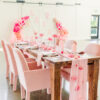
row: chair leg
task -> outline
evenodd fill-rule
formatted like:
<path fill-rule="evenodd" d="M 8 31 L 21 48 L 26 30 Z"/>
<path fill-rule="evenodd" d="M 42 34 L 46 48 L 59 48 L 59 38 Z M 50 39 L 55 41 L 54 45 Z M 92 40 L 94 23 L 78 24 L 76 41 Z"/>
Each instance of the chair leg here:
<path fill-rule="evenodd" d="M 26 100 L 30 100 L 30 92 L 26 91 Z"/>
<path fill-rule="evenodd" d="M 17 85 L 17 76 L 14 75 L 13 80 L 13 91 L 16 91 Z"/>
<path fill-rule="evenodd" d="M 10 72 L 10 85 L 13 85 L 13 74 L 14 73 Z"/>
<path fill-rule="evenodd" d="M 25 99 L 25 90 L 22 85 L 20 85 L 21 91 L 21 99 Z"/>
<path fill-rule="evenodd" d="M 6 68 L 6 78 L 9 79 L 9 65 L 7 65 Z"/>

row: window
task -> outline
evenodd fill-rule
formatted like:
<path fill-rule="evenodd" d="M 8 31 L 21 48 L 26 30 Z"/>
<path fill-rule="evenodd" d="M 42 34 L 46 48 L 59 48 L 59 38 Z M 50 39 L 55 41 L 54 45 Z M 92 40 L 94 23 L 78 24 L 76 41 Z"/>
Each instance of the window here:
<path fill-rule="evenodd" d="M 99 35 L 99 22 L 100 16 L 98 15 L 92 15 L 91 26 L 91 38 L 94 39 L 98 39 Z"/>

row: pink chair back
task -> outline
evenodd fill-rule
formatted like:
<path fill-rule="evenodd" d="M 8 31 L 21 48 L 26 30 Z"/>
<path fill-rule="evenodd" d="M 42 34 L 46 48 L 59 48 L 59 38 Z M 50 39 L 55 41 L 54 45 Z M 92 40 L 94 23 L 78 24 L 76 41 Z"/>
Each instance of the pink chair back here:
<path fill-rule="evenodd" d="M 1 44 L 3 49 L 6 61 L 7 66 L 9 66 L 8 58 L 7 53 L 5 46 L 5 44 L 4 40 L 1 40 Z"/>
<path fill-rule="evenodd" d="M 76 52 L 77 48 L 77 42 L 74 40 L 68 40 L 67 42 L 66 40 L 65 47 L 66 48 L 74 52 Z"/>
<path fill-rule="evenodd" d="M 23 55 L 19 49 L 15 49 L 13 50 L 15 58 L 15 59 L 17 63 L 18 74 L 21 85 L 26 89 L 24 90 L 30 91 L 34 91 L 42 89 L 50 88 L 50 70 L 48 69 L 42 69 L 34 70 L 30 71 L 28 68 L 28 66 L 25 59 Z"/>
<path fill-rule="evenodd" d="M 10 71 L 16 75 L 17 75 L 17 70 L 16 63 L 14 57 L 13 50 L 11 46 L 9 44 L 5 43 L 5 47 L 7 52 L 8 58 L 9 59 Z"/>
<path fill-rule="evenodd" d="M 7 53 L 5 46 L 5 44 L 4 40 L 1 40 L 1 44 L 3 49 L 6 61 L 6 78 L 9 78 L 9 65 Z"/>
<path fill-rule="evenodd" d="M 90 55 L 99 56 L 100 56 L 100 45 L 98 44 L 90 43 L 92 44 L 90 44 L 86 47 L 84 51 L 86 51 L 84 52 Z"/>
<path fill-rule="evenodd" d="M 26 87 L 25 76 L 24 72 L 29 70 L 28 67 L 27 63 L 23 55 L 19 49 L 15 48 L 13 50 L 15 59 L 17 66 L 18 74 L 20 82 L 24 87 Z"/>

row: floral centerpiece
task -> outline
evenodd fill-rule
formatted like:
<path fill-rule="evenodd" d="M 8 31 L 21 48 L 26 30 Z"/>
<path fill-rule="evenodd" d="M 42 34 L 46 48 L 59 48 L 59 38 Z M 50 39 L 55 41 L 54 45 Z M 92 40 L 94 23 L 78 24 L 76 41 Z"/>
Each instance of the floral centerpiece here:
<path fill-rule="evenodd" d="M 17 39 L 17 40 L 21 40 L 22 39 L 21 32 L 20 34 L 21 30 L 25 24 L 26 22 L 29 18 L 29 16 L 24 16 L 26 17 L 22 17 L 19 21 L 17 21 L 14 25 L 13 31 Z"/>

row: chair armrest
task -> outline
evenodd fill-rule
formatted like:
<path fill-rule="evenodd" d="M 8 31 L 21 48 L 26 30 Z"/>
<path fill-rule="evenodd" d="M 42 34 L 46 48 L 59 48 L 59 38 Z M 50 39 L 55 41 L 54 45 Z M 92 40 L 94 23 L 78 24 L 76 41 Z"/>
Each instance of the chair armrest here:
<path fill-rule="evenodd" d="M 48 69 L 40 69 L 36 70 L 33 70 L 24 72 L 25 77 L 26 85 L 27 86 L 31 89 L 31 88 L 35 88 L 36 89 L 40 87 L 42 89 L 46 88 L 47 86 L 49 89 L 50 85 L 50 70 Z"/>

